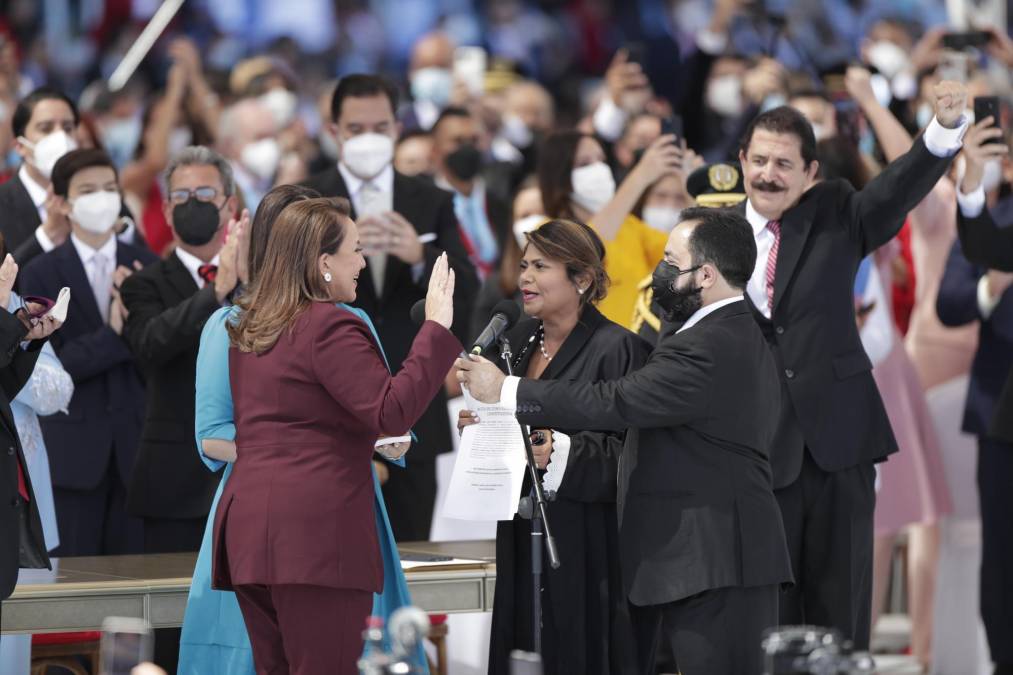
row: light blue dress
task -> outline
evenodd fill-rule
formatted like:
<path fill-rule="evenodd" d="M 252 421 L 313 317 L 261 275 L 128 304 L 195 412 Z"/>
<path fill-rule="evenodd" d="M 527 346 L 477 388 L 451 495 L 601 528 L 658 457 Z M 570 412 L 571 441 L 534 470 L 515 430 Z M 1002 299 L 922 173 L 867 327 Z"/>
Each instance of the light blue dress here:
<path fill-rule="evenodd" d="M 31 376 L 11 404 L 11 409 L 25 458 L 27 472 L 30 478 L 41 521 L 46 549 L 51 550 L 59 545 L 59 541 L 48 457 L 38 417 L 66 410 L 74 391 L 73 379 L 64 369 L 49 342 L 42 348 Z M 0 638 L 0 672 L 4 675 L 28 675 L 30 669 L 31 635 L 5 635 Z M 15 312 L 21 305 L 21 299 L 12 293 L 8 311 Z"/>
<path fill-rule="evenodd" d="M 221 495 L 232 470 L 232 465 L 206 457 L 200 450 L 203 439 L 235 440 L 235 429 L 228 363 L 229 340 L 225 322 L 236 309 L 223 307 L 211 316 L 203 329 L 196 367 L 196 440 L 202 461 L 213 471 L 226 467 L 213 501 L 194 572 L 183 623 L 178 671 L 178 675 L 246 675 L 254 673 L 251 648 L 242 615 L 234 593 L 211 589 L 212 533 L 215 513 Z M 382 593 L 375 594 L 372 613 L 389 620 L 390 614 L 399 607 L 412 604 L 384 503 L 379 482 L 374 471 L 376 525 L 384 566 L 384 587 Z M 365 311 L 339 303 L 338 307 L 356 314 L 368 325 L 383 353 L 375 328 Z M 417 656 L 417 667 L 429 672 L 421 644 Z M 391 463 L 404 467 L 404 458 Z"/>

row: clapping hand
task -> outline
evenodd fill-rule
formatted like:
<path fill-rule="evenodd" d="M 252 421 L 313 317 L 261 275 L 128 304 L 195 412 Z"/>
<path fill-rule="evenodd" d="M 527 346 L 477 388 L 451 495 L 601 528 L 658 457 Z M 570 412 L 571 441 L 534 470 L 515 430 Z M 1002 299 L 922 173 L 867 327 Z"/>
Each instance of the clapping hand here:
<path fill-rule="evenodd" d="M 219 304 L 224 303 L 229 294 L 235 289 L 239 281 L 238 271 L 239 267 L 238 258 L 239 242 L 245 235 L 245 230 L 249 219 L 240 219 L 228 232 L 225 243 L 219 254 L 219 263 L 214 282 L 214 290 Z"/>
<path fill-rule="evenodd" d="M 936 118 L 941 126 L 950 129 L 957 128 L 962 118 L 967 99 L 967 87 L 962 83 L 949 80 L 940 81 L 933 89 L 934 103 Z"/>

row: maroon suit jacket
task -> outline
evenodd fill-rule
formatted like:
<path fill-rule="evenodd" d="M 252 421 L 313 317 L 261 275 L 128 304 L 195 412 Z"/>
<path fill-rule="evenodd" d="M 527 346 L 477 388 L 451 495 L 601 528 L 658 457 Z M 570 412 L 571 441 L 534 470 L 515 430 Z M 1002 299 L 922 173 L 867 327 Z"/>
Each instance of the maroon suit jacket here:
<path fill-rule="evenodd" d="M 457 339 L 439 324 L 428 320 L 416 336 L 409 355 L 396 375 L 391 376 L 367 326 L 356 316 L 329 303 L 313 303 L 268 352 L 258 355 L 230 348 L 229 365 L 234 408 L 238 457 L 217 509 L 214 526 L 213 587 L 226 590 L 241 584 L 303 584 L 379 592 L 383 585 L 383 568 L 375 525 L 374 492 L 371 464 L 375 440 L 382 435 L 404 435 L 429 405 L 462 347 Z"/>

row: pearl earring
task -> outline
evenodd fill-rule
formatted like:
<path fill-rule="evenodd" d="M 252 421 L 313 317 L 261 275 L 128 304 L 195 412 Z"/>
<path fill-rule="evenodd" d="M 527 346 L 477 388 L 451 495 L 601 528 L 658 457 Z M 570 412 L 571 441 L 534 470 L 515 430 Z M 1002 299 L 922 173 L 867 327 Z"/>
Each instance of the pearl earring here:
<path fill-rule="evenodd" d="M 332 280 L 332 276 L 330 272 L 325 272 L 323 275 L 325 282 L 330 283 Z"/>
<path fill-rule="evenodd" d="M 582 295 L 585 293 L 585 289 L 583 289 L 578 287 L 578 289 L 577 289 L 579 294 Z"/>

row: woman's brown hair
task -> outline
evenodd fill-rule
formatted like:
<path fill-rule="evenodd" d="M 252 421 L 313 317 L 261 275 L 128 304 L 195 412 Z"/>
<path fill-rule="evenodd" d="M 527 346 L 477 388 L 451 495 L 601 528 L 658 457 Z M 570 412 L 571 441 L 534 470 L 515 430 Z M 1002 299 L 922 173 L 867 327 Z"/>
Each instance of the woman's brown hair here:
<path fill-rule="evenodd" d="M 329 291 L 318 269 L 318 260 L 321 255 L 337 253 L 351 222 L 346 208 L 330 199 L 318 198 L 298 201 L 284 208 L 271 229 L 260 271 L 250 291 L 237 301 L 240 312 L 238 321 L 228 323 L 227 328 L 232 344 L 244 352 L 264 353 L 273 347 L 283 332 L 291 327 L 295 319 L 314 302 L 331 302 Z"/>
<path fill-rule="evenodd" d="M 539 150 L 536 172 L 546 216 L 574 220 L 574 214 L 571 202 L 573 190 L 571 176 L 579 143 L 585 136 L 593 138 L 581 132 L 573 130 L 555 131 L 545 139 Z"/>
<path fill-rule="evenodd" d="M 579 277 L 583 276 L 590 279 L 590 283 L 581 296 L 581 304 L 590 303 L 595 304 L 606 296 L 610 281 L 605 269 L 605 247 L 597 233 L 587 225 L 570 220 L 555 219 L 547 222 L 527 234 L 528 245 L 532 245 L 549 259 L 565 265 L 568 278 L 576 284 Z"/>
<path fill-rule="evenodd" d="M 283 210 L 289 205 L 298 201 L 322 197 L 317 191 L 311 188 L 298 185 L 285 184 L 273 188 L 265 194 L 257 208 L 250 227 L 247 266 L 249 276 L 248 284 L 252 287 L 262 267 L 268 240 L 273 225 Z"/>

